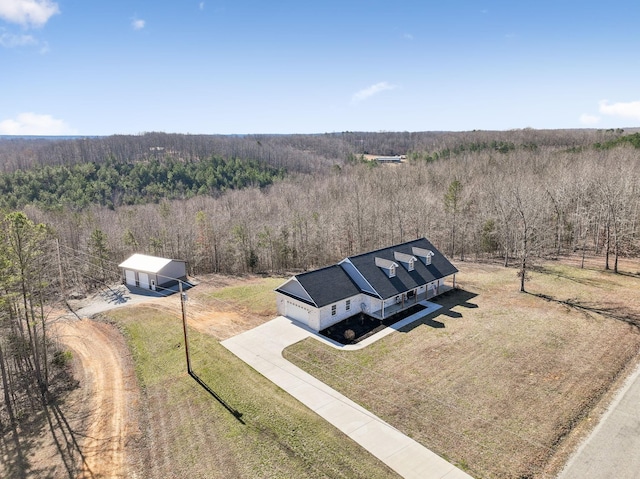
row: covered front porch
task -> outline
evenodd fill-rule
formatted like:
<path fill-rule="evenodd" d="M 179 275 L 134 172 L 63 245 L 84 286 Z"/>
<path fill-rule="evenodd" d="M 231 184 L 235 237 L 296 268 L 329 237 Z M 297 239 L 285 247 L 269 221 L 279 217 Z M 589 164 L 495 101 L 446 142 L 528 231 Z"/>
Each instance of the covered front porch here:
<path fill-rule="evenodd" d="M 416 305 L 422 301 L 431 299 L 455 288 L 455 276 L 451 285 L 443 284 L 436 289 L 427 288 L 427 290 L 418 294 L 414 294 L 409 297 L 407 293 L 398 296 L 394 303 L 384 305 L 383 300 L 378 301 L 378 309 L 375 311 L 367 312 L 366 314 L 376 319 L 383 320 Z"/>

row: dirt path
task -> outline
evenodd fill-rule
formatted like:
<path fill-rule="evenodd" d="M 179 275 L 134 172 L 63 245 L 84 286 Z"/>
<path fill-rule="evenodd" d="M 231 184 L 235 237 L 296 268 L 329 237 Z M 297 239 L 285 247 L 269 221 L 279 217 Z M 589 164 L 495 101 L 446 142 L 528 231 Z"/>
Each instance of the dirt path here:
<path fill-rule="evenodd" d="M 137 388 L 135 382 L 135 375 L 123 337 L 112 325 L 86 320 L 57 322 L 55 328 L 61 343 L 72 351 L 75 363 L 76 376 L 80 383 L 80 387 L 74 400 L 79 401 L 86 413 L 83 421 L 86 426 L 86 434 L 81 443 L 83 465 L 79 477 L 83 479 L 120 478 L 130 477 L 126 474 L 124 450 L 127 439 L 136 432 L 135 419 L 128 414 L 137 398 Z"/>

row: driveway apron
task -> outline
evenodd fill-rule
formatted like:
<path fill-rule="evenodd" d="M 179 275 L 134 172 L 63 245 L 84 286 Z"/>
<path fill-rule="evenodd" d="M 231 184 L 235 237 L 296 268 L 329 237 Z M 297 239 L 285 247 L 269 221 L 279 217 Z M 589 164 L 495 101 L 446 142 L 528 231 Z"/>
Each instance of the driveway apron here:
<path fill-rule="evenodd" d="M 221 344 L 268 379 L 297 399 L 359 444 L 386 464 L 404 478 L 427 479 L 470 479 L 470 476 L 352 401 L 283 358 L 282 351 L 288 346 L 308 337 L 314 337 L 338 348 L 338 346 L 322 339 L 314 332 L 284 317 L 278 317 L 258 327 L 226 340 Z M 401 327 L 422 317 L 439 306 L 429 303 L 430 308 L 404 320 L 393 328 L 385 328 L 383 336 Z"/>

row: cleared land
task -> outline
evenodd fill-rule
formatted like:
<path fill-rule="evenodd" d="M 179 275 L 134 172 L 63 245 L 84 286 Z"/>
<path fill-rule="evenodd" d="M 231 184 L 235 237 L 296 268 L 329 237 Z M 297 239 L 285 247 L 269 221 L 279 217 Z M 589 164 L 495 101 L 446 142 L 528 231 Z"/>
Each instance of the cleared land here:
<path fill-rule="evenodd" d="M 391 335 L 359 352 L 339 352 L 310 338 L 287 349 L 285 357 L 381 417 L 424 445 L 478 477 L 490 478 L 523 477 L 552 477 L 583 432 L 596 422 L 610 390 L 638 358 L 640 338 L 637 326 L 640 322 L 640 267 L 637 263 L 624 265 L 632 274 L 617 275 L 599 270 L 578 268 L 555 262 L 544 265 L 526 285 L 532 294 L 518 293 L 515 270 L 488 265 L 461 264 L 458 277 L 460 290 L 440 299 L 441 310 L 397 334 Z"/>
<path fill-rule="evenodd" d="M 194 372 L 211 392 L 187 374 L 180 316 L 146 305 L 139 305 L 108 312 L 108 319 L 117 323 L 126 336 L 135 361 L 137 377 L 143 392 L 137 412 L 142 433 L 128 449 L 129 476 L 143 478 L 257 478 L 320 478 L 389 478 L 397 475 L 341 433 L 234 356 L 209 335 L 190 329 L 190 347 Z M 232 411 L 242 413 L 238 419 Z"/>
<path fill-rule="evenodd" d="M 552 477 L 577 442 L 597 421 L 609 395 L 630 365 L 638 361 L 640 310 L 640 262 L 624 262 L 620 276 L 602 271 L 602 259 L 583 271 L 575 266 L 575 258 L 546 264 L 526 286 L 533 294 L 518 294 L 516 271 L 490 265 L 460 263 L 459 292 L 441 299 L 442 311 L 361 351 L 341 353 L 310 339 L 287 350 L 288 358 L 449 460 L 467 469 L 475 477 Z M 29 453 L 30 471 L 6 470 L 8 477 L 75 477 L 80 469 L 85 477 L 283 477 L 397 477 L 389 469 L 221 347 L 218 341 L 260 324 L 275 315 L 273 289 L 283 278 L 233 278 L 210 275 L 190 291 L 187 306 L 194 371 L 231 410 L 243 413 L 239 420 L 185 371 L 179 296 L 157 299 L 148 304 L 125 307 L 103 316 L 124 332 L 130 354 L 120 332 L 109 323 L 79 321 L 59 326 L 59 339 L 73 351 L 79 385 L 51 415 L 52 429 L 64 451 L 64 434 L 71 438 L 75 449 L 58 455 L 49 431 L 24 444 Z M 122 377 L 106 370 L 121 368 Z"/>

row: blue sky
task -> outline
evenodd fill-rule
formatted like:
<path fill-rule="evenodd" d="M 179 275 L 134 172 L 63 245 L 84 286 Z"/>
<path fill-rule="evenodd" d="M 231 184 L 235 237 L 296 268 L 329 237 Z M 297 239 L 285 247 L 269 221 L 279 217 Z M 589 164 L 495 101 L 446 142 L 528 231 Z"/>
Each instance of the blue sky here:
<path fill-rule="evenodd" d="M 635 1 L 442 1 L 421 0 L 370 1 L 208 0 L 200 1 L 0 0 L 0 135 L 76 135 L 136 134 L 148 131 L 206 134 L 275 133 L 320 133 L 342 131 L 506 130 L 520 128 L 620 128 L 640 126 L 640 36 L 638 32 L 640 5 Z"/>

